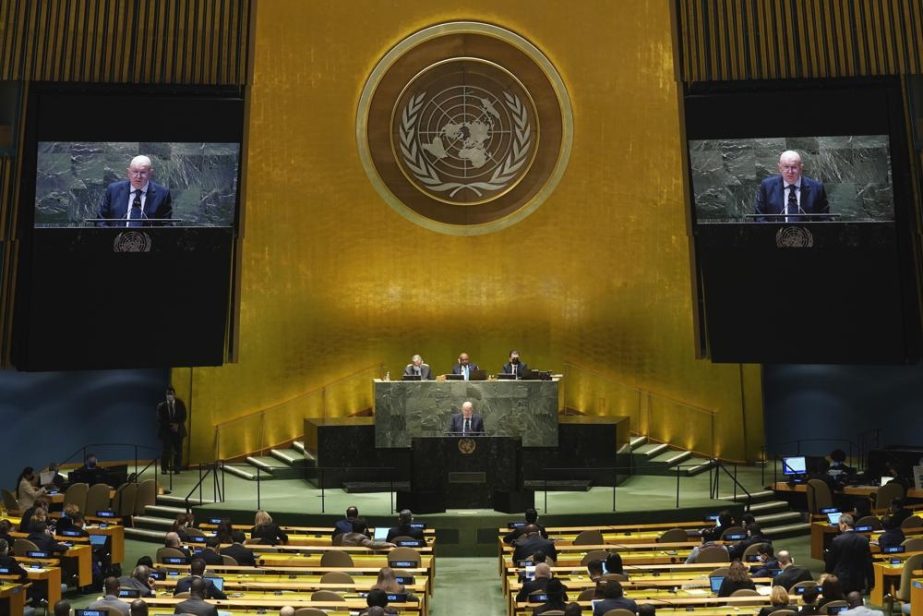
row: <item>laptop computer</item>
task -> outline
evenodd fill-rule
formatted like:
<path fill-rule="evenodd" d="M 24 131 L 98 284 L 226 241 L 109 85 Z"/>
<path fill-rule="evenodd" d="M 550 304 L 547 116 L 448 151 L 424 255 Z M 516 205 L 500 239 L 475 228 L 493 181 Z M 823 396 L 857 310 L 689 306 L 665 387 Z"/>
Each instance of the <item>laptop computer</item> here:
<path fill-rule="evenodd" d="M 827 514 L 828 521 L 831 526 L 838 526 L 839 522 L 843 512 L 836 511 L 838 512 L 832 512 Z"/>
<path fill-rule="evenodd" d="M 213 577 L 207 576 L 203 578 L 208 582 L 210 581 L 217 590 L 223 592 L 224 586 L 224 579 L 220 577 Z"/>
<path fill-rule="evenodd" d="M 422 376 L 420 375 L 402 375 L 402 380 L 405 381 L 420 381 L 422 380 Z"/>
<path fill-rule="evenodd" d="M 389 529 L 384 527 L 376 527 L 374 533 L 373 537 L 375 541 L 386 541 L 388 535 Z"/>
<path fill-rule="evenodd" d="M 464 376 L 461 374 L 457 374 L 449 373 L 445 375 L 444 375 L 446 380 L 458 381 L 463 380 L 464 380 Z"/>
<path fill-rule="evenodd" d="M 724 580 L 725 576 L 710 576 L 709 581 L 710 579 L 710 587 L 712 592 L 716 594 L 718 593 L 722 584 Z"/>
<path fill-rule="evenodd" d="M 40 484 L 42 486 L 51 484 L 54 480 L 56 473 L 55 471 L 45 471 L 40 473 Z"/>
<path fill-rule="evenodd" d="M 511 373 L 497 373 L 496 376 L 497 380 L 515 380 L 516 377 L 517 376 Z"/>
<path fill-rule="evenodd" d="M 102 547 L 106 545 L 109 536 L 103 535 L 94 534 L 89 537 L 91 545 L 95 547 Z"/>

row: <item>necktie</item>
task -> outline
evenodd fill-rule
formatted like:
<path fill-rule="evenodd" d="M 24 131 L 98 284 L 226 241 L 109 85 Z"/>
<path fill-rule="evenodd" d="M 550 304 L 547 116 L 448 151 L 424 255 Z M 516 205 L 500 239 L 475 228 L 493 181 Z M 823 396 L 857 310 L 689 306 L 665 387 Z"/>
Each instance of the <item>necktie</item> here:
<path fill-rule="evenodd" d="M 787 206 L 787 214 L 797 214 L 799 210 L 798 206 L 797 193 L 797 185 L 792 184 L 787 187 L 789 191 L 788 195 Z"/>
<path fill-rule="evenodd" d="M 463 431 L 463 433 L 468 433 L 470 430 L 470 419 L 466 418 L 464 422 Z"/>
<path fill-rule="evenodd" d="M 134 197 L 129 214 L 130 223 L 127 226 L 136 227 L 142 226 L 141 220 L 143 216 L 141 197 L 142 191 L 140 190 L 133 191 Z"/>
<path fill-rule="evenodd" d="M 468 381 L 469 379 L 468 365 L 463 365 L 462 368 L 463 380 Z"/>
<path fill-rule="evenodd" d="M 175 418 L 174 407 L 174 403 L 171 401 L 169 404 L 169 415 L 171 420 Z"/>

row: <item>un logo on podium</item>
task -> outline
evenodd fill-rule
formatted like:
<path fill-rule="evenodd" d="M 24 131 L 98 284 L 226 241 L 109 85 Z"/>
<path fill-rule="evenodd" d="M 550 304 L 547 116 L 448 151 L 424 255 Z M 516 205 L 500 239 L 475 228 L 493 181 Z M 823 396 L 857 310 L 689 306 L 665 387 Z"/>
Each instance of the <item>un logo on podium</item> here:
<path fill-rule="evenodd" d="M 469 438 L 460 438 L 458 442 L 458 446 L 459 452 L 465 455 L 470 455 L 476 450 L 477 446 L 475 439 Z"/>
<path fill-rule="evenodd" d="M 536 47 L 518 35 L 497 26 L 474 22 L 453 22 L 427 28 L 408 37 L 383 57 L 368 79 L 361 98 L 357 118 L 357 139 L 363 166 L 376 189 L 389 205 L 411 221 L 438 232 L 460 235 L 488 233 L 512 225 L 532 213 L 554 189 L 566 167 L 572 140 L 572 117 L 569 99 L 561 78 L 548 59 Z"/>

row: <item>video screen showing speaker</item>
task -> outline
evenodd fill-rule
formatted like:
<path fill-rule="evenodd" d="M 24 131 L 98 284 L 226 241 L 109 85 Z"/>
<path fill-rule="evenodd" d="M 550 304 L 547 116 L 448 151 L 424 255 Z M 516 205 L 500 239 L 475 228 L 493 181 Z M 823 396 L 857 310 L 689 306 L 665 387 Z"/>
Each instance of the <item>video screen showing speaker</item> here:
<path fill-rule="evenodd" d="M 686 87 L 684 98 L 689 208 L 695 250 L 698 331 L 701 352 L 716 362 L 780 363 L 904 363 L 918 357 L 919 324 L 910 222 L 912 202 L 903 97 L 898 79 L 698 83 Z"/>
<path fill-rule="evenodd" d="M 240 151 L 240 143 L 178 143 L 46 141 L 37 144 L 34 226 L 40 227 L 117 226 L 125 227 L 186 226 L 233 227 L 235 219 Z"/>
<path fill-rule="evenodd" d="M 106 369 L 219 365 L 225 361 L 233 335 L 234 255 L 238 238 L 244 121 L 244 93 L 239 88 L 67 85 L 37 83 L 31 88 L 27 103 L 17 234 L 20 243 L 13 328 L 12 361 L 22 370 Z"/>

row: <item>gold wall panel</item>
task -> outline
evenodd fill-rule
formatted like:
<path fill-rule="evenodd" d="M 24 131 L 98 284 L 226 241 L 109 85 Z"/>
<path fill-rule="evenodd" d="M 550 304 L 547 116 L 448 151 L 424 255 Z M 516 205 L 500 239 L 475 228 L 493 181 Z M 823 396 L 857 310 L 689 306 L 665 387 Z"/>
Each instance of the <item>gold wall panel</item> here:
<path fill-rule="evenodd" d="M 441 374 L 462 350 L 489 372 L 497 372 L 511 348 L 518 348 L 531 367 L 561 370 L 568 361 L 589 375 L 574 383 L 593 414 L 620 414 L 618 397 L 605 391 L 614 382 L 677 402 L 674 406 L 654 405 L 651 416 L 662 433 L 680 434 L 703 413 L 683 412 L 683 405 L 715 411 L 713 451 L 734 460 L 755 456 L 762 441 L 759 369 L 695 360 L 688 236 L 670 5 L 668 1 L 550 0 L 383 2 L 379 0 L 321 1 L 280 0 L 257 3 L 247 153 L 238 364 L 193 370 L 191 394 L 195 418 L 191 439 L 192 460 L 211 460 L 216 425 L 301 396 L 339 378 L 382 362 L 394 377 L 417 351 Z M 380 57 L 401 39 L 426 26 L 450 20 L 482 20 L 509 28 L 539 47 L 563 75 L 574 108 L 574 140 L 569 166 L 555 192 L 529 218 L 500 232 L 470 237 L 440 235 L 408 222 L 382 201 L 363 173 L 354 137 L 357 105 L 365 80 Z M 354 401 L 325 409 L 330 416 L 354 413 L 372 387 L 365 378 L 355 383 Z M 693 435 L 712 434 L 697 425 Z"/>

